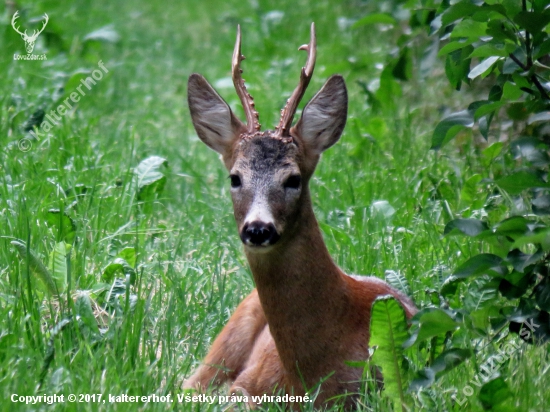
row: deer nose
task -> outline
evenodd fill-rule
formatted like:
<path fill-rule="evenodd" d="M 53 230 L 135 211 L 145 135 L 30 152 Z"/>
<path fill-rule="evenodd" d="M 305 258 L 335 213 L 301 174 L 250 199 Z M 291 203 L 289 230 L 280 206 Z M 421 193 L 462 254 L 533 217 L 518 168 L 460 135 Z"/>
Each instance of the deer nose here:
<path fill-rule="evenodd" d="M 245 224 L 241 232 L 241 239 L 244 244 L 248 246 L 269 246 L 275 244 L 280 237 L 275 227 L 272 223 L 266 223 L 259 221 L 253 221 L 253 222 Z"/>

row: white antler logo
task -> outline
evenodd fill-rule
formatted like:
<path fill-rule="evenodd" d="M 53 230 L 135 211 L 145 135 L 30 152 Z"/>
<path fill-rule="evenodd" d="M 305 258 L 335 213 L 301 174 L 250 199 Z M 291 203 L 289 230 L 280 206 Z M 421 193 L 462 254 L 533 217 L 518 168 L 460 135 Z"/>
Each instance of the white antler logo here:
<path fill-rule="evenodd" d="M 11 24 L 15 31 L 20 34 L 25 43 L 25 47 L 28 54 L 32 53 L 37 39 L 40 34 L 44 29 L 49 21 L 49 17 L 45 12 L 44 16 L 44 20 L 41 30 L 34 30 L 32 35 L 27 35 L 27 31 L 21 32 L 16 25 L 16 21 L 19 16 L 19 12 L 17 10 L 13 16 Z"/>

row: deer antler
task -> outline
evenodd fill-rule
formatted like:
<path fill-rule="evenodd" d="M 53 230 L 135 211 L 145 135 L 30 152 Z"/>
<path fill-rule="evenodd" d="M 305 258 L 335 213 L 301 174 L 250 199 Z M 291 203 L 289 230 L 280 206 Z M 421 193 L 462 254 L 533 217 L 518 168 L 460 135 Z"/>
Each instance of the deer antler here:
<path fill-rule="evenodd" d="M 26 29 L 24 33 L 19 30 L 16 26 L 16 21 L 19 16 L 19 11 L 16 11 L 13 16 L 11 22 L 12 26 L 16 32 L 22 36 L 27 36 L 26 33 Z"/>
<path fill-rule="evenodd" d="M 49 17 L 45 12 L 44 16 L 45 22 L 44 20 L 43 25 L 41 29 L 37 31 L 38 30 L 34 30 L 33 35 L 30 37 L 36 38 L 45 28 L 49 20 Z"/>
<path fill-rule="evenodd" d="M 13 16 L 12 19 L 12 23 L 11 21 L 12 26 L 16 32 L 25 38 L 31 40 L 36 39 L 40 33 L 44 30 L 49 20 L 49 17 L 46 12 L 44 15 L 44 20 L 42 28 L 39 30 L 34 30 L 32 35 L 30 36 L 27 35 L 27 29 L 23 32 L 20 31 L 16 25 L 16 21 L 19 17 L 19 11 L 16 11 Z"/>
<path fill-rule="evenodd" d="M 240 25 L 237 26 L 237 37 L 232 60 L 232 75 L 234 86 L 243 106 L 246 115 L 247 127 L 247 133 L 250 134 L 260 131 L 259 115 L 255 108 L 255 104 L 253 98 L 247 90 L 245 84 L 245 82 L 241 75 L 242 71 L 240 64 L 245 58 L 241 53 L 241 34 Z"/>
<path fill-rule="evenodd" d="M 316 57 L 316 40 L 314 23 L 311 24 L 310 40 L 309 44 L 300 46 L 298 50 L 305 50 L 308 52 L 308 56 L 306 66 L 301 69 L 300 81 L 298 85 L 287 102 L 285 106 L 281 111 L 281 118 L 279 124 L 276 128 L 277 135 L 282 137 L 289 136 L 289 130 L 293 120 L 297 107 L 303 96 L 312 77 L 315 65 Z"/>

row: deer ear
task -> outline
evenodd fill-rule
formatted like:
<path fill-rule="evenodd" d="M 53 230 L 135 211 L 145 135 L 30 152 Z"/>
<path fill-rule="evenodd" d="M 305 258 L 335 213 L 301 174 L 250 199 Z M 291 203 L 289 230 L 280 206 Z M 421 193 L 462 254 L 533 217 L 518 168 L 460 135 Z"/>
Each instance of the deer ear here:
<path fill-rule="evenodd" d="M 297 124 L 289 131 L 292 136 L 298 136 L 301 141 L 311 149 L 319 154 L 337 142 L 341 135 L 346 123 L 348 102 L 346 86 L 343 77 L 339 75 L 335 75 L 330 77 L 322 88 L 311 100 L 304 109 L 301 117 Z"/>
<path fill-rule="evenodd" d="M 190 110 L 193 124 L 199 137 L 204 143 L 217 152 L 221 154 L 225 153 L 239 133 L 243 130 L 244 126 L 240 120 L 235 117 L 227 103 L 222 98 L 213 88 L 202 75 L 194 73 L 190 76 L 188 82 L 188 103 Z"/>

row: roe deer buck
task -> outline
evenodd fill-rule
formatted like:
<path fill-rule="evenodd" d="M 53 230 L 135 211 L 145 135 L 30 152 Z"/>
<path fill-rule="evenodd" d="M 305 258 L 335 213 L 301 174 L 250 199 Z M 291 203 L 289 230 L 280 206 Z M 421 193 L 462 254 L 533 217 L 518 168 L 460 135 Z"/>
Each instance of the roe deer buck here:
<path fill-rule="evenodd" d="M 307 65 L 302 69 L 299 83 L 282 111 L 279 124 L 274 131 L 261 131 L 252 96 L 248 93 L 241 75 L 241 35 L 239 26 L 232 62 L 233 82 L 246 114 L 246 125 L 236 118 L 227 104 L 200 74 L 191 74 L 188 83 L 188 102 L 194 126 L 201 140 L 220 154 L 230 174 L 234 214 L 247 259 L 257 288 L 241 303 L 213 344 L 202 365 L 184 384 L 184 388 L 204 388 L 232 381 L 231 392 L 241 392 L 250 396 L 270 395 L 277 389 L 299 395 L 318 384 L 321 379 L 331 375 L 322 385 L 317 404 L 335 395 L 359 391 L 362 370 L 348 366 L 345 361 L 367 360 L 371 307 L 374 300 L 381 295 L 391 295 L 400 301 L 409 319 L 417 310 L 410 299 L 378 278 L 346 275 L 334 263 L 326 248 L 312 208 L 308 184 L 322 152 L 337 142 L 345 126 L 347 114 L 347 93 L 343 77 L 333 75 L 305 107 L 300 120 L 291 128 L 296 109 L 313 74 L 316 56 L 315 28 L 312 23 L 310 43 L 299 48 L 308 52 Z"/>

